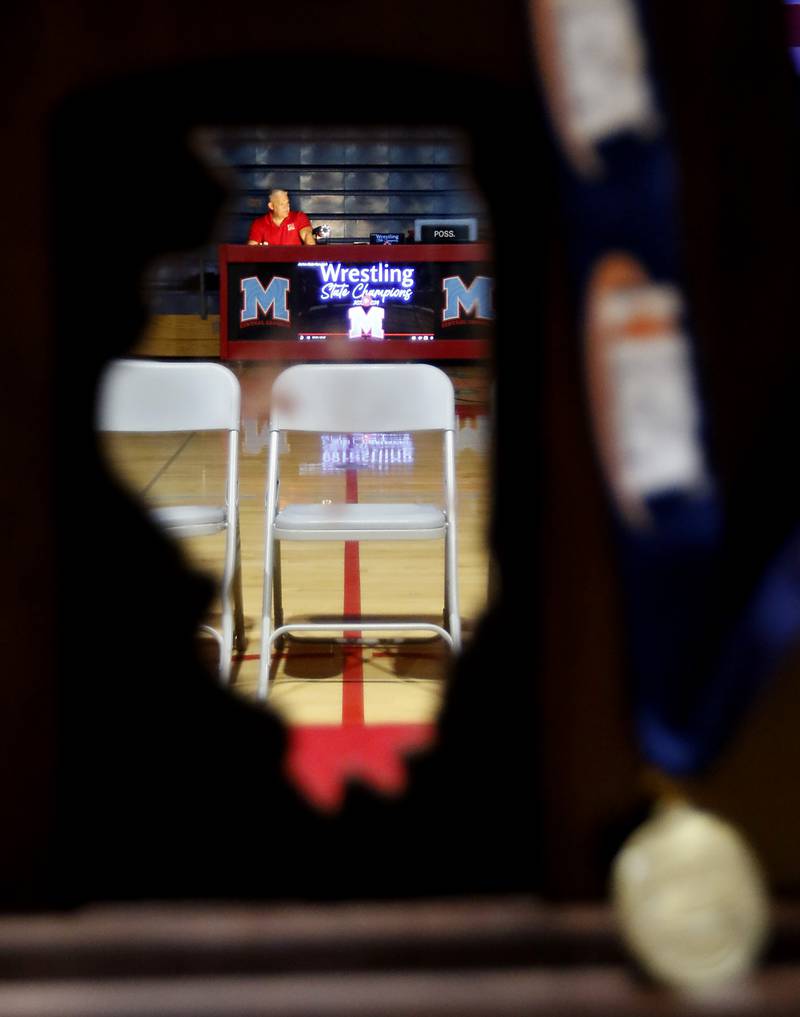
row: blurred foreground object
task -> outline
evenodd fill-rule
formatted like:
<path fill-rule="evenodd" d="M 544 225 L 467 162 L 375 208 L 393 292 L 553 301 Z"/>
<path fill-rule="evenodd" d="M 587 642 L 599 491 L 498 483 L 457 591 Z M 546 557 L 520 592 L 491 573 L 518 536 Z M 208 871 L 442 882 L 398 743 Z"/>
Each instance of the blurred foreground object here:
<path fill-rule="evenodd" d="M 714 767 L 800 630 L 800 598 L 793 568 L 798 540 L 788 529 L 764 553 L 749 576 L 741 568 L 745 542 L 732 540 L 730 522 L 738 506 L 717 476 L 715 381 L 726 361 L 709 358 L 693 304 L 696 292 L 681 190 L 683 180 L 680 118 L 667 100 L 664 62 L 651 57 L 657 38 L 648 4 L 626 0 L 531 0 L 531 25 L 544 98 L 560 160 L 561 197 L 568 229 L 568 256 L 572 295 L 584 314 L 576 323 L 586 374 L 585 396 L 600 470 L 605 482 L 624 609 L 628 667 L 625 678 L 641 756 L 669 779 L 695 776 Z M 612 868 L 612 897 L 627 946 L 651 977 L 674 988 L 694 993 L 717 992 L 745 977 L 755 965 L 768 929 L 768 898 L 758 861 L 732 826 L 685 803 L 658 804 L 653 815 L 623 845 Z"/>
<path fill-rule="evenodd" d="M 647 71 L 647 49 L 639 28 L 635 5 L 628 0 L 530 0 L 530 10 L 539 67 L 554 128 L 565 156 L 578 176 L 590 178 L 603 172 L 605 166 L 597 147 L 603 140 L 622 131 L 630 131 L 644 137 L 652 136 L 659 128 L 659 120 Z"/>
<path fill-rule="evenodd" d="M 623 936 L 630 950 L 651 976 L 676 988 L 699 993 L 716 990 L 749 974 L 765 943 L 769 924 L 768 901 L 764 879 L 756 857 L 738 832 L 727 823 L 682 801 L 659 804 L 652 818 L 637 829 L 626 842 L 613 865 L 612 896 Z"/>
<path fill-rule="evenodd" d="M 677 285 L 654 283 L 641 263 L 629 255 L 612 252 L 600 258 L 593 268 L 587 291 L 585 348 L 588 395 L 600 461 L 609 490 L 621 518 L 628 527 L 644 531 L 657 525 L 647 499 L 680 491 L 696 501 L 709 493 L 711 485 L 701 438 L 701 411 L 695 384 L 690 341 L 683 320 L 685 299 Z"/>
<path fill-rule="evenodd" d="M 0 1016 L 75 1017 L 294 1017 L 401 1017 L 420 1013 L 428 1017 L 672 1017 L 795 1017 L 800 996 L 800 969 L 782 958 L 747 990 L 711 1000 L 665 996 L 664 990 L 629 978 L 606 906 L 582 905 L 547 907 L 526 898 L 514 897 L 350 903 L 338 905 L 150 904 L 92 906 L 67 914 L 0 917 Z M 798 911 L 779 916 L 776 942 L 796 943 Z"/>

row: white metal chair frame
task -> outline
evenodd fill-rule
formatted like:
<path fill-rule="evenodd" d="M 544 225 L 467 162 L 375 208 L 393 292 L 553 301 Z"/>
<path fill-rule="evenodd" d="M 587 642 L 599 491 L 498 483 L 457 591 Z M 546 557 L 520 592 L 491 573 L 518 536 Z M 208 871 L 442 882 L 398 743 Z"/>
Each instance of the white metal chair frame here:
<path fill-rule="evenodd" d="M 273 384 L 266 489 L 264 578 L 258 699 L 266 700 L 273 643 L 291 632 L 334 631 L 428 631 L 442 637 L 457 653 L 461 643 L 458 595 L 455 460 L 455 402 L 452 382 L 440 369 L 422 364 L 304 364 L 289 368 L 280 374 Z M 444 627 L 427 621 L 329 619 L 322 622 L 285 623 L 282 610 L 280 544 L 282 540 L 309 541 L 418 540 L 443 538 L 445 550 L 444 577 Z M 280 474 L 279 452 L 281 431 L 357 433 L 439 431 L 443 434 L 444 509 L 431 505 L 399 504 L 297 504 L 278 509 Z"/>
<path fill-rule="evenodd" d="M 213 363 L 179 363 L 130 359 L 111 361 L 101 378 L 97 403 L 96 426 L 100 431 L 134 433 L 154 433 L 208 431 L 228 431 L 225 494 L 223 506 L 183 505 L 151 508 L 148 513 L 169 536 L 179 538 L 225 533 L 224 565 L 220 591 L 221 601 L 222 633 L 207 625 L 200 626 L 217 641 L 220 651 L 219 675 L 224 684 L 229 682 L 234 645 L 241 651 L 245 645 L 239 528 L 238 468 L 241 395 L 237 378 L 227 367 Z"/>

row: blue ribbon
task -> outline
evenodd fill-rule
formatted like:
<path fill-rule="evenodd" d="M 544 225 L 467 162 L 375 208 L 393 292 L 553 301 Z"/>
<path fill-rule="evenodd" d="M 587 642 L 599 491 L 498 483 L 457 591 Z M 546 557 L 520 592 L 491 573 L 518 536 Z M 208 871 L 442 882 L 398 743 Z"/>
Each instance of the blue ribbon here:
<path fill-rule="evenodd" d="M 644 497 L 652 525 L 638 529 L 616 514 L 616 534 L 628 625 L 633 676 L 633 712 L 641 750 L 646 759 L 670 775 L 684 776 L 698 773 L 717 758 L 760 689 L 770 680 L 786 650 L 800 637 L 800 527 L 749 588 L 738 593 L 729 581 L 730 552 L 726 553 L 725 511 L 714 476 L 702 491 L 670 490 Z M 679 176 L 665 129 L 648 138 L 627 130 L 610 136 L 595 146 L 604 170 L 596 177 L 580 176 L 564 158 L 561 171 L 572 275 L 578 292 L 585 294 L 591 270 L 600 257 L 614 250 L 632 254 L 655 282 L 675 284 L 684 294 L 677 197 Z M 700 437 L 708 462 L 712 442 L 702 405 L 702 384 L 689 315 L 684 321 L 701 408 Z"/>

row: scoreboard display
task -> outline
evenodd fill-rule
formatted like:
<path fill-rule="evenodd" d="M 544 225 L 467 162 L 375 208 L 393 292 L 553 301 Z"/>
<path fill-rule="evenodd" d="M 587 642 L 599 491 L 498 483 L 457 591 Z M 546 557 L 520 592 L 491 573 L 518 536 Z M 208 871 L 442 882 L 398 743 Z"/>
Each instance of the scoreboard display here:
<path fill-rule="evenodd" d="M 490 252 L 485 244 L 443 245 L 382 245 L 254 246 L 224 245 L 220 248 L 221 350 L 222 359 L 472 359 L 486 356 L 494 328 L 494 276 Z"/>

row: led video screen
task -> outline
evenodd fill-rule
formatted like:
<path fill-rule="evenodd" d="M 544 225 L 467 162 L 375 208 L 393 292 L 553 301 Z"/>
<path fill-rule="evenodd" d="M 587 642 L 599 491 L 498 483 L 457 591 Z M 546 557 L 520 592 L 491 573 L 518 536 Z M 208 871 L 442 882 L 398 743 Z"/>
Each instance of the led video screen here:
<path fill-rule="evenodd" d="M 239 357 L 250 349 L 256 356 L 269 354 L 269 346 L 279 344 L 284 356 L 287 342 L 316 350 L 298 350 L 298 356 L 315 356 L 328 345 L 351 345 L 354 356 L 368 349 L 380 358 L 380 348 L 429 347 L 419 355 L 427 355 L 439 344 L 444 344 L 456 355 L 469 355 L 470 346 L 483 350 L 491 338 L 494 319 L 494 283 L 492 263 L 483 245 L 362 247 L 340 245 L 327 247 L 269 249 L 230 247 L 222 270 L 226 279 L 225 336 Z"/>

